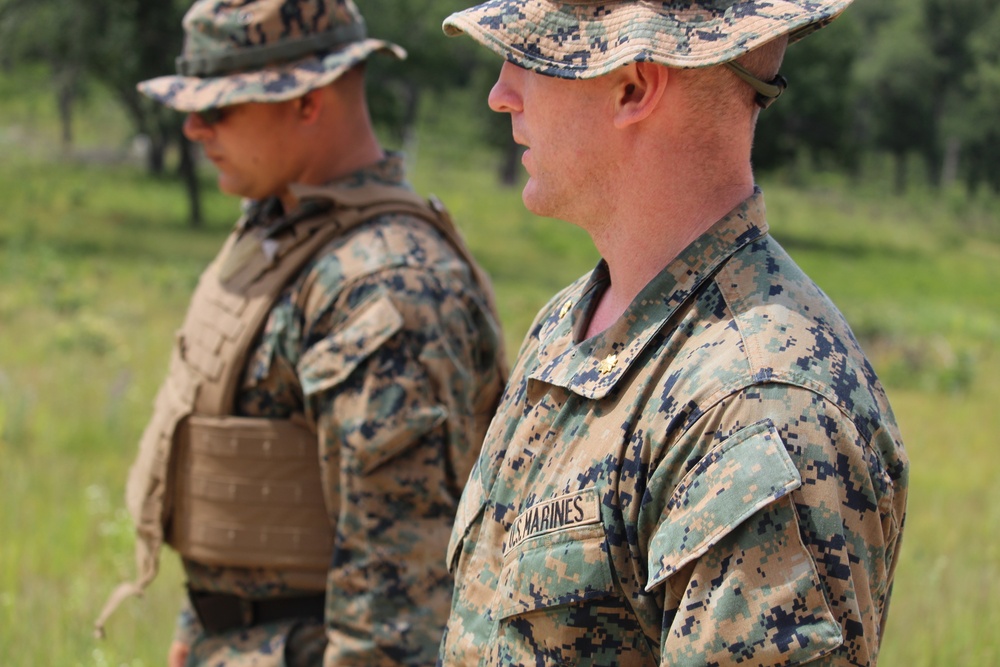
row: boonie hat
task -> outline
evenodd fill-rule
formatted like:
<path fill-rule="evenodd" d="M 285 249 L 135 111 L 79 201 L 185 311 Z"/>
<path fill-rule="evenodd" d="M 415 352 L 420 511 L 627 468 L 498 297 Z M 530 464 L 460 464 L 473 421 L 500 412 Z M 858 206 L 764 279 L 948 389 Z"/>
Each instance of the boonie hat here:
<path fill-rule="evenodd" d="M 698 0 L 686 2 L 656 2 L 645 0 L 491 0 L 447 17 L 442 28 L 450 36 L 464 33 L 518 66 L 550 76 L 569 79 L 597 77 L 632 62 L 650 61 L 675 68 L 695 68 L 727 63 L 777 37 L 787 34 L 791 43 L 830 22 L 846 8 L 852 0 Z"/>
<path fill-rule="evenodd" d="M 185 41 L 182 55 L 176 59 L 177 74 L 144 81 L 137 86 L 141 93 L 179 111 L 192 112 L 247 102 L 278 102 L 296 98 L 333 81 L 374 52 L 385 51 L 401 59 L 406 57 L 405 50 L 391 42 L 368 38 L 363 18 L 352 0 L 199 0 L 186 12 L 183 22 Z"/>

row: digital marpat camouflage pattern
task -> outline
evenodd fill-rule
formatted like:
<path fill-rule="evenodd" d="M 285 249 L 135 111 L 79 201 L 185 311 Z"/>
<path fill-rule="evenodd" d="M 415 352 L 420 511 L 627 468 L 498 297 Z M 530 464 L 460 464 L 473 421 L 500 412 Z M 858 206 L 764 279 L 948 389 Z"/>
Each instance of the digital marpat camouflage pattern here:
<path fill-rule="evenodd" d="M 839 312 L 768 234 L 759 191 L 681 253 L 638 295 L 622 318 L 602 333 L 583 341 L 587 314 L 609 280 L 604 264 L 557 296 L 540 314 L 529 332 L 459 508 L 448 556 L 458 583 L 441 656 L 444 665 L 791 665 L 816 660 L 823 665 L 873 665 L 884 626 L 905 512 L 908 463 L 885 393 Z"/>
<path fill-rule="evenodd" d="M 283 419 L 302 412 L 318 429 L 320 467 L 336 537 L 327 583 L 327 664 L 422 665 L 434 663 L 454 584 L 445 566 L 445 552 L 461 490 L 476 457 L 503 385 L 502 337 L 487 296 L 458 252 L 429 223 L 407 215 L 383 215 L 346 232 L 325 247 L 280 296 L 251 352 L 237 402 L 237 415 Z M 202 665 L 266 664 L 289 624 L 272 624 L 229 635 L 240 638 L 239 648 L 203 634 L 186 609 L 181 616 L 180 640 L 193 644 Z M 185 560 L 188 583 L 193 589 L 262 597 L 299 593 L 295 580 L 280 570 L 212 567 Z M 404 187 L 401 157 L 391 156 L 378 165 L 343 180 L 360 185 L 369 181 Z M 384 332 L 379 337 L 365 335 L 374 327 Z M 266 217 L 267 206 L 256 212 Z"/>
<path fill-rule="evenodd" d="M 375 52 L 383 51 L 404 59 L 406 51 L 395 44 L 367 37 L 364 20 L 352 0 L 198 0 L 184 17 L 185 44 L 176 75 L 164 76 L 139 83 L 138 90 L 149 97 L 179 111 L 191 112 L 248 102 L 276 102 L 293 99 L 331 82 Z"/>
<path fill-rule="evenodd" d="M 450 16 L 443 23 L 445 33 L 452 36 L 463 33 L 520 67 L 551 76 L 570 79 L 596 77 L 633 62 L 650 61 L 673 67 L 690 68 L 726 63 L 785 33 L 792 42 L 830 22 L 846 8 L 852 0 L 701 0 L 693 2 L 638 2 L 634 0 L 491 0 Z"/>
<path fill-rule="evenodd" d="M 237 630 L 209 636 L 197 635 L 193 638 L 193 643 L 187 664 L 227 667 L 314 667 L 322 664 L 326 643 L 322 624 L 315 623 L 303 623 L 296 621 L 286 621 L 266 624 L 243 630 Z"/>

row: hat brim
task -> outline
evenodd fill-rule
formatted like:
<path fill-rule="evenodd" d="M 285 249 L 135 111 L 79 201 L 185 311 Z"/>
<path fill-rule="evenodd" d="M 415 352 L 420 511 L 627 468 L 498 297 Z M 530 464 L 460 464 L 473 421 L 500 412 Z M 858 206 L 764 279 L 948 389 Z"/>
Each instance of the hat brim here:
<path fill-rule="evenodd" d="M 311 56 L 293 63 L 252 71 L 216 77 L 194 77 L 178 75 L 165 76 L 143 81 L 136 86 L 139 92 L 173 109 L 184 112 L 192 112 L 250 102 L 279 102 L 297 98 L 312 90 L 333 82 L 348 70 L 377 52 L 386 52 L 400 59 L 406 58 L 406 52 L 402 47 L 383 40 L 365 39 L 322 57 Z"/>
<path fill-rule="evenodd" d="M 521 67 L 551 76 L 570 79 L 597 77 L 632 62 L 650 61 L 676 68 L 698 68 L 728 62 L 765 43 L 786 34 L 794 41 L 830 22 L 846 8 L 852 0 L 798 1 L 783 0 L 679 3 L 615 0 L 598 3 L 562 2 L 547 0 L 490 0 L 479 5 L 451 15 L 443 22 L 443 31 L 450 36 L 465 33 L 481 44 Z"/>

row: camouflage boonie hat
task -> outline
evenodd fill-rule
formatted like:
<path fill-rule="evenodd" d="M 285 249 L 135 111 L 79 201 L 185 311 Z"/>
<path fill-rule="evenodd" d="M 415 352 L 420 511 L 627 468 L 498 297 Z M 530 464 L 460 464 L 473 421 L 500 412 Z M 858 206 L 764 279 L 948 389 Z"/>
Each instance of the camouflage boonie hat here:
<path fill-rule="evenodd" d="M 691 2 L 654 2 L 646 0 L 491 0 L 447 17 L 442 28 L 450 37 L 463 32 L 518 66 L 550 76 L 570 79 L 597 77 L 632 62 L 650 61 L 676 68 L 695 68 L 727 63 L 777 37 L 787 34 L 792 42 L 832 21 L 853 0 L 698 0 Z"/>
<path fill-rule="evenodd" d="M 176 59 L 177 74 L 144 81 L 137 86 L 141 93 L 179 111 L 192 112 L 247 102 L 278 102 L 296 98 L 331 82 L 376 51 L 386 51 L 401 59 L 406 57 L 405 49 L 389 42 L 368 38 L 363 18 L 352 0 L 197 0 L 184 17 L 185 44 L 182 55 Z"/>

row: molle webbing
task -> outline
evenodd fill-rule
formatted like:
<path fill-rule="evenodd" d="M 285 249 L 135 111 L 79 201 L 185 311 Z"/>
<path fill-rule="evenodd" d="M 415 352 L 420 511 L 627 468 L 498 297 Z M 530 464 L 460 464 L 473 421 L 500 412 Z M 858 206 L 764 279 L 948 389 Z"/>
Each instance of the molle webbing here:
<path fill-rule="evenodd" d="M 313 431 L 290 420 L 271 420 L 236 417 L 207 417 L 192 414 L 178 429 L 177 480 L 170 542 L 182 555 L 207 565 L 255 567 L 265 563 L 269 567 L 318 572 L 313 588 L 325 590 L 325 575 L 333 549 L 333 535 L 318 469 L 317 440 Z"/>
<path fill-rule="evenodd" d="M 302 204 L 292 224 L 261 242 L 260 252 L 250 254 L 240 270 L 228 273 L 224 283 L 219 280 L 220 267 L 244 233 L 239 225 L 201 277 L 175 345 L 168 374 L 159 391 L 127 482 L 126 501 L 136 527 L 137 580 L 116 587 L 96 622 L 96 634 L 102 637 L 104 623 L 121 601 L 144 590 L 156 576 L 161 548 L 169 527 L 171 542 L 184 554 L 223 564 L 233 554 L 250 567 L 288 567 L 321 590 L 329 557 L 337 501 L 320 482 L 316 436 L 310 429 L 291 420 L 269 420 L 231 417 L 249 351 L 282 289 L 325 244 L 366 221 L 387 213 L 418 216 L 440 231 L 470 266 L 489 301 L 491 312 L 496 312 L 488 280 L 477 265 L 442 207 L 398 186 L 366 185 L 358 187 L 292 187 Z M 256 478 L 251 460 L 236 454 L 254 441 L 296 449 L 308 441 L 310 453 L 297 459 L 282 485 L 294 476 L 301 488 L 282 486 L 274 492 L 315 495 L 317 486 L 326 497 L 319 504 L 323 515 L 289 512 L 303 520 L 281 521 L 291 532 L 274 532 L 271 527 L 246 522 L 239 509 L 244 493 L 261 494 L 274 477 Z M 302 546 L 295 555 L 277 554 L 278 549 L 255 549 L 249 554 L 245 544 L 273 539 Z M 218 448 L 223 428 L 236 426 L 235 449 Z M 231 495 L 222 479 L 227 469 L 241 479 Z M 175 495 L 177 487 L 201 491 L 182 501 Z M 227 506 L 236 515 L 215 514 L 218 505 Z M 264 563 L 252 557 L 259 553 L 270 560 Z M 246 463 L 246 470 L 233 467 L 238 460 Z M 327 550 L 321 563 L 319 549 Z"/>
<path fill-rule="evenodd" d="M 199 326 L 191 327 L 199 336 L 183 342 L 194 344 L 189 354 L 191 362 L 204 376 L 214 379 L 210 384 L 202 383 L 195 408 L 196 413 L 223 415 L 231 413 L 245 358 L 275 299 L 286 284 L 324 244 L 368 220 L 387 214 L 403 214 L 417 217 L 429 223 L 445 237 L 475 274 L 476 280 L 489 300 L 490 312 L 497 313 L 489 279 L 476 263 L 443 206 L 436 199 L 430 202 L 411 192 L 398 187 L 370 184 L 356 188 L 295 185 L 292 190 L 306 206 L 327 201 L 334 206 L 323 214 L 297 223 L 274 252 L 281 261 L 272 267 L 266 262 L 252 263 L 229 279 L 223 287 L 214 277 L 220 263 L 237 239 L 232 236 L 198 286 L 201 290 L 210 272 L 214 278 L 210 282 L 215 288 L 207 296 L 224 312 L 218 320 L 213 312 L 200 318 Z M 221 360 L 229 358 L 239 360 L 237 372 L 222 373 Z M 235 355 L 222 354 L 219 350 L 229 340 L 242 346 Z M 192 307 L 188 317 L 199 317 Z"/>

